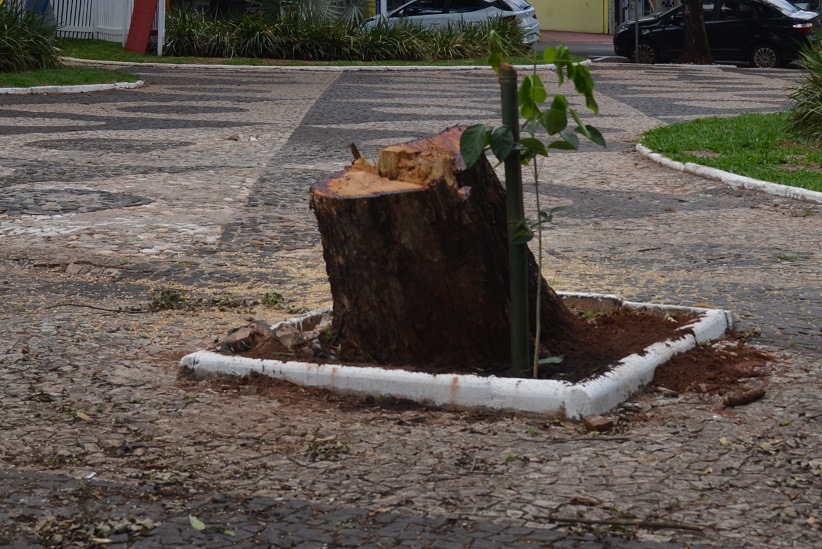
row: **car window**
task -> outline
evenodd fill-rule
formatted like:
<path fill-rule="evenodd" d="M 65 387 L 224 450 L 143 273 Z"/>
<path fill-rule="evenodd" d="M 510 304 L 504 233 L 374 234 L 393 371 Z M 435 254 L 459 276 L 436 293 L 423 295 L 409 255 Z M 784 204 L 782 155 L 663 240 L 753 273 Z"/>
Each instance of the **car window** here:
<path fill-rule="evenodd" d="M 468 13 L 483 10 L 491 6 L 489 3 L 482 0 L 451 0 L 448 13 Z"/>
<path fill-rule="evenodd" d="M 705 21 L 711 21 L 716 19 L 715 10 L 719 9 L 720 5 L 719 3 L 715 3 L 714 0 L 710 0 L 703 3 L 703 15 Z"/>
<path fill-rule="evenodd" d="M 507 8 L 502 8 L 506 11 L 522 11 L 531 9 L 532 6 L 525 0 L 498 0 L 497 4 L 501 4 L 507 6 Z"/>
<path fill-rule="evenodd" d="M 756 7 L 760 18 L 776 19 L 784 17 L 784 14 L 775 8 L 767 5 L 760 5 Z"/>
<path fill-rule="evenodd" d="M 771 6 L 776 9 L 783 14 L 788 15 L 795 13 L 800 10 L 793 4 L 786 0 L 764 0 L 764 4 Z"/>
<path fill-rule="evenodd" d="M 719 15 L 719 20 L 747 20 L 755 18 L 755 9 L 752 0 L 724 0 Z"/>
<path fill-rule="evenodd" d="M 409 3 L 390 16 L 393 17 L 404 17 L 415 16 L 438 15 L 443 13 L 445 1 L 443 0 L 417 0 L 417 1 Z"/>

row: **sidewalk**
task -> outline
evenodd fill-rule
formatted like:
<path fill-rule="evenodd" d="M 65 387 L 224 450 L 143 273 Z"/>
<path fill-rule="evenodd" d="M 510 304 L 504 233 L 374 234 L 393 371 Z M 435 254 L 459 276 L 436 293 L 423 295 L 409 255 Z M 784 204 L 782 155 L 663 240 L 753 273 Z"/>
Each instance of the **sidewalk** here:
<path fill-rule="evenodd" d="M 548 230 L 546 277 L 556 289 L 614 293 L 636 300 L 732 309 L 742 333 L 773 355 L 766 397 L 745 407 L 723 409 L 717 396 L 696 391 L 679 394 L 647 392 L 613 415 L 616 429 L 596 437 L 578 427 L 537 416 L 435 410 L 386 399 L 351 399 L 281 384 L 216 380 L 200 382 L 179 377 L 178 360 L 256 317 L 274 321 L 330 303 L 329 289 L 315 222 L 307 203 L 308 186 L 351 162 L 350 142 L 371 159 L 378 148 L 461 123 L 494 123 L 499 120 L 498 83 L 489 71 L 381 73 L 287 73 L 136 68 L 148 87 L 71 96 L 3 96 L 0 112 L 0 432 L 0 546 L 46 547 L 54 535 L 77 536 L 101 523 L 143 526 L 130 533 L 109 532 L 112 547 L 502 547 L 761 548 L 817 547 L 822 519 L 822 331 L 822 218 L 817 204 L 741 190 L 654 164 L 633 150 L 643 130 L 699 116 L 784 109 L 787 72 L 605 64 L 593 66 L 601 115 L 592 121 L 610 144 L 605 150 L 586 144 L 577 153 L 553 155 L 543 171 L 542 208 L 565 207 Z M 149 312 L 148 305 L 161 289 L 179 289 L 197 306 Z M 190 514 L 213 528 L 200 531 L 191 525 Z M 533 211 L 535 197 L 529 188 L 526 207 Z"/>

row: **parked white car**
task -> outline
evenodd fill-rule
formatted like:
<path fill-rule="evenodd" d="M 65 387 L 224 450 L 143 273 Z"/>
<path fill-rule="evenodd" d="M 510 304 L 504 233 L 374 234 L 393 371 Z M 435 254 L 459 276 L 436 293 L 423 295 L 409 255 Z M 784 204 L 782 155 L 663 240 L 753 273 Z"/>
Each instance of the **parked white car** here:
<path fill-rule="evenodd" d="M 391 22 L 407 21 L 417 23 L 425 27 L 437 27 L 460 21 L 475 22 L 486 21 L 495 17 L 514 17 L 520 22 L 525 34 L 524 43 L 530 45 L 538 42 L 540 29 L 535 10 L 526 0 L 412 0 L 397 8 L 371 18 L 365 21 L 364 25 L 373 25 L 383 18 Z"/>

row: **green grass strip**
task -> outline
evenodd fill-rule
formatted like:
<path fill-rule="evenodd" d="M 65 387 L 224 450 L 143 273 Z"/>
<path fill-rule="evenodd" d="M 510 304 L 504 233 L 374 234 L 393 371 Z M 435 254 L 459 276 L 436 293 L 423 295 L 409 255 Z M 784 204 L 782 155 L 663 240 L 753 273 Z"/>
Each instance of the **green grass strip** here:
<path fill-rule="evenodd" d="M 787 122 L 788 113 L 761 114 L 750 113 L 726 118 L 712 117 L 656 128 L 645 133 L 641 143 L 652 150 L 679 162 L 691 162 L 770 182 L 822 192 L 822 149 L 791 133 Z"/>
<path fill-rule="evenodd" d="M 400 61 L 392 60 L 365 62 L 359 61 L 314 61 L 250 58 L 223 58 L 189 57 L 145 55 L 127 51 L 119 43 L 96 40 L 62 38 L 59 42 L 62 56 L 88 60 L 100 60 L 141 63 L 196 64 L 244 65 L 257 66 L 415 66 L 419 65 L 434 66 L 487 66 L 487 57 L 434 61 Z M 514 57 L 512 63 L 525 65 L 533 64 L 533 59 L 525 57 Z M 543 64 L 540 54 L 538 64 Z"/>
<path fill-rule="evenodd" d="M 140 79 L 136 75 L 100 68 L 76 67 L 67 67 L 60 69 L 47 69 L 14 73 L 0 73 L 0 87 L 21 87 L 25 88 L 39 86 L 102 84 L 120 82 L 135 82 Z"/>

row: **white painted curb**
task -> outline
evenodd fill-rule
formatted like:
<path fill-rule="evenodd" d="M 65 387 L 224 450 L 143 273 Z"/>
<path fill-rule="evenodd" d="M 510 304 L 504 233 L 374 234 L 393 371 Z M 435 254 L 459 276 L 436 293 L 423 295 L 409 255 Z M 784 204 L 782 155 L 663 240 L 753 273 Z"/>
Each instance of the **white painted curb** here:
<path fill-rule="evenodd" d="M 136 82 L 126 82 L 88 85 L 45 86 L 40 86 L 24 88 L 0 88 L 0 94 L 55 94 L 84 93 L 109 90 L 118 89 L 133 89 L 141 87 L 145 85 L 143 79 Z"/>
<path fill-rule="evenodd" d="M 721 337 L 734 325 L 731 313 L 725 310 L 666 306 L 643 303 L 623 302 L 618 296 L 580 293 L 559 294 L 567 300 L 585 300 L 595 311 L 598 303 L 606 310 L 614 305 L 640 309 L 653 309 L 701 314 L 700 319 L 685 327 L 692 333 L 675 340 L 657 343 L 645 349 L 644 353 L 631 355 L 623 359 L 609 373 L 584 383 L 574 384 L 562 381 L 533 379 L 486 377 L 472 375 L 432 374 L 384 368 L 254 359 L 201 351 L 186 355 L 179 364 L 201 376 L 222 375 L 245 376 L 253 372 L 307 386 L 319 387 L 346 394 L 381 396 L 386 395 L 439 405 L 500 410 L 504 409 L 564 416 L 572 419 L 605 413 L 624 401 L 652 380 L 656 367 L 677 354 L 692 348 L 699 343 Z M 328 308 L 276 325 L 274 329 L 284 324 L 300 325 L 317 321 Z"/>
<path fill-rule="evenodd" d="M 469 70 L 491 70 L 490 65 L 441 65 L 437 66 L 429 65 L 380 65 L 358 66 L 336 66 L 332 65 L 320 66 L 296 65 L 236 65 L 214 64 L 184 64 L 143 62 L 125 62 L 98 60 L 90 60 L 71 58 L 61 58 L 65 61 L 76 64 L 89 65 L 147 67 L 157 68 L 162 67 L 181 69 L 241 70 L 271 72 L 307 71 L 326 72 L 376 72 L 395 71 L 399 72 L 410 71 L 446 71 Z M 556 66 L 552 64 L 541 64 L 537 66 L 538 70 L 555 70 Z M 517 70 L 531 70 L 534 65 L 514 65 Z M 590 59 L 578 63 L 586 66 L 591 64 Z"/>
<path fill-rule="evenodd" d="M 727 172 L 714 168 L 692 163 L 683 163 L 669 159 L 658 153 L 653 152 L 648 148 L 638 143 L 636 148 L 639 153 L 653 161 L 674 170 L 687 173 L 722 182 L 734 188 L 741 188 L 755 190 L 782 197 L 809 201 L 818 203 L 822 203 L 822 192 L 768 182 Z"/>

